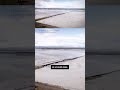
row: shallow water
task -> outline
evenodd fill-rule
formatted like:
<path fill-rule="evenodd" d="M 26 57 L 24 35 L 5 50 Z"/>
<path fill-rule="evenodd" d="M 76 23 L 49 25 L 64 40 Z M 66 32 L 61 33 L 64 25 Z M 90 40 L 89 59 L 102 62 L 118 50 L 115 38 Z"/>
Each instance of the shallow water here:
<path fill-rule="evenodd" d="M 47 83 L 51 85 L 55 85 L 60 86 L 67 89 L 74 90 L 85 90 L 85 55 L 84 57 L 85 53 L 84 48 L 83 50 L 81 49 L 75 49 L 71 50 L 73 49 L 67 50 L 68 49 L 63 50 L 65 49 L 51 50 L 46 50 L 36 49 L 36 60 L 35 64 L 38 66 L 48 63 L 55 61 L 60 61 L 64 59 L 74 58 L 76 57 L 83 56 L 83 57 L 76 59 L 74 59 L 70 61 L 62 62 L 54 65 L 62 64 L 63 65 L 69 65 L 69 70 L 51 70 L 51 66 L 47 66 L 43 68 L 35 70 L 35 81 L 38 82 Z"/>
<path fill-rule="evenodd" d="M 69 67 L 69 70 L 51 70 L 51 67 L 50 66 L 44 67 L 45 68 L 35 70 L 35 81 L 38 82 L 47 83 L 51 85 L 55 85 L 60 86 L 67 89 L 72 90 L 85 90 L 85 57 L 81 57 L 83 58 L 79 58 L 72 61 L 68 61 L 61 63 L 59 63 L 56 65 L 60 64 L 65 65 L 69 65 L 70 69 Z"/>
<path fill-rule="evenodd" d="M 74 12 L 84 12 L 84 10 L 77 10 L 65 9 L 67 10 L 63 9 L 35 9 L 35 19 L 46 17 L 48 17 L 59 14 L 63 13 Z"/>
<path fill-rule="evenodd" d="M 37 21 L 37 23 L 41 23 L 47 25 L 53 26 L 53 27 L 68 28 L 84 28 L 85 26 L 85 12 L 66 12 L 68 13 L 63 13 L 65 14 L 55 16 L 41 20 Z"/>
<path fill-rule="evenodd" d="M 56 49 L 45 49 L 47 50 L 43 49 L 35 49 L 35 65 L 40 66 L 41 65 L 45 65 L 43 64 L 49 63 L 55 61 L 60 61 L 66 59 L 75 58 L 76 57 L 83 56 L 85 53 L 84 48 L 83 50 L 81 49 L 60 49 L 54 50 Z"/>

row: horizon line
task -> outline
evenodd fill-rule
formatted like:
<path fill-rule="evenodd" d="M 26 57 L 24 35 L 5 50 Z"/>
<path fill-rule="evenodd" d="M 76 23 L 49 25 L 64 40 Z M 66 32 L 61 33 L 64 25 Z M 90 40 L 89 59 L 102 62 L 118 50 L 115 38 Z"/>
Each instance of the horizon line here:
<path fill-rule="evenodd" d="M 35 9 L 47 9 L 49 10 L 52 9 L 50 10 L 55 9 L 64 10 L 62 9 L 67 10 L 85 10 L 85 8 L 36 8 L 35 6 Z"/>

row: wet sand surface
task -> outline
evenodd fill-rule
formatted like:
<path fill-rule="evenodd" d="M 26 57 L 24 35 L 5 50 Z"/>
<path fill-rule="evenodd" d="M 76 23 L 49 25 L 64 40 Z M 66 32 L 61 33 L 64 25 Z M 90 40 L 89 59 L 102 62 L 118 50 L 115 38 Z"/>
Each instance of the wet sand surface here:
<path fill-rule="evenodd" d="M 120 81 L 119 77 L 120 75 L 120 59 L 119 61 L 120 55 L 89 55 L 87 56 L 86 57 L 86 72 L 87 70 L 86 75 L 86 90 L 112 90 L 116 89 L 114 90 L 119 90 L 119 85 Z"/>
<path fill-rule="evenodd" d="M 69 70 L 53 70 L 51 69 L 51 65 L 47 66 L 43 68 L 37 69 L 35 71 L 35 81 L 38 82 L 46 83 L 50 85 L 53 85 L 63 87 L 64 89 L 75 90 L 85 90 L 85 59 L 84 54 L 82 57 L 69 61 L 67 61 L 55 64 L 54 65 L 62 64 L 63 65 L 69 65 L 70 69 L 69 67 Z M 65 57 L 61 55 L 62 56 L 54 55 L 56 56 L 65 58 L 67 57 Z M 79 53 L 77 51 L 76 54 L 77 52 L 80 56 L 80 50 Z M 66 54 L 69 56 L 72 56 L 68 54 Z M 67 51 L 67 52 L 71 53 L 68 51 Z M 74 54 L 73 55 L 74 57 Z"/>
<path fill-rule="evenodd" d="M 56 27 L 65 28 L 81 28 L 85 27 L 85 12 L 83 11 L 79 12 L 64 12 L 64 14 L 55 16 L 53 17 L 48 18 L 41 20 L 35 22 L 40 23 L 52 26 Z M 36 16 L 37 18 L 39 17 L 37 16 Z"/>

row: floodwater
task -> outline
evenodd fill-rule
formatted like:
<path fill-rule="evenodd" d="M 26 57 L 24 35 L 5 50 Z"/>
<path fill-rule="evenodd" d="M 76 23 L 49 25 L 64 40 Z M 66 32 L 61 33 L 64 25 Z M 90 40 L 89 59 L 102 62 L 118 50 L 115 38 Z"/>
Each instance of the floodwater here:
<path fill-rule="evenodd" d="M 37 21 L 37 23 L 40 23 L 52 26 L 56 27 L 65 28 L 84 28 L 85 26 L 85 13 L 83 12 L 70 12 L 60 15 L 58 15 L 53 17 L 47 18 L 43 20 Z"/>
<path fill-rule="evenodd" d="M 44 27 L 48 28 L 52 27 L 65 28 L 81 28 L 85 27 L 85 10 L 82 9 L 85 9 L 85 0 L 45 0 L 47 1 L 43 0 L 36 0 L 35 5 L 35 19 L 37 20 L 36 22 L 38 26 L 36 27 Z"/>
<path fill-rule="evenodd" d="M 84 50 L 78 49 L 79 50 L 75 49 L 77 50 L 72 49 L 74 50 L 45 50 L 47 51 L 41 50 L 42 51 L 38 50 L 38 52 L 36 49 L 36 65 L 41 65 L 44 61 L 44 65 L 46 62 L 58 61 L 59 59 L 59 61 L 64 59 L 68 59 L 72 58 L 79 57 L 79 58 L 71 60 L 72 61 L 67 61 L 59 63 L 57 63 L 57 65 L 60 64 L 65 65 L 69 65 L 69 69 L 67 70 L 51 70 L 51 67 L 49 66 L 43 67 L 45 68 L 37 69 L 35 71 L 35 81 L 37 82 L 46 83 L 50 85 L 55 85 L 60 86 L 66 89 L 73 90 L 85 90 L 85 54 Z M 40 58 L 42 55 L 42 59 Z M 41 61 L 42 63 L 39 62 Z M 55 63 L 54 65 L 56 65 Z"/>
<path fill-rule="evenodd" d="M 66 9 L 67 10 L 63 9 L 35 9 L 35 19 L 44 18 L 44 17 L 48 17 L 59 14 L 63 13 L 74 12 L 84 12 L 84 10 L 78 10 L 80 9 L 76 10 Z"/>
<path fill-rule="evenodd" d="M 35 49 L 35 65 L 38 66 L 43 65 L 56 61 L 60 61 L 65 59 L 76 58 L 74 57 L 84 56 L 85 52 L 83 48 L 83 50 L 81 49 L 71 49 L 73 50 L 69 49 Z"/>
<path fill-rule="evenodd" d="M 81 27 L 81 28 L 85 27 L 85 11 L 83 10 L 42 10 L 38 9 L 37 8 L 36 13 L 35 19 L 39 19 L 44 18 L 44 19 L 36 21 L 38 23 L 49 25 L 54 27 L 69 28 L 77 28 Z"/>
<path fill-rule="evenodd" d="M 40 9 L 35 9 L 35 19 L 41 19 L 39 18 L 49 17 L 54 15 L 68 12 L 67 10 L 52 10 Z"/>

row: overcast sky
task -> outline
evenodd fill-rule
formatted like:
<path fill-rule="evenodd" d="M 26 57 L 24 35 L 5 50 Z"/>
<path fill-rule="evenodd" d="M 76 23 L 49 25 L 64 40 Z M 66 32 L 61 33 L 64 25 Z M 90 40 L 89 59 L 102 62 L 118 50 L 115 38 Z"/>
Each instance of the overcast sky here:
<path fill-rule="evenodd" d="M 42 29 L 38 28 L 40 29 L 35 29 L 35 46 L 49 46 L 47 47 L 51 46 L 64 47 L 79 47 L 84 48 L 85 46 L 85 29 L 83 28 L 79 29 L 81 28 L 72 29 L 68 28 L 69 29 L 57 29 L 59 28 L 53 29 Z"/>
<path fill-rule="evenodd" d="M 38 8 L 85 8 L 85 0 L 35 0 L 35 7 Z"/>

